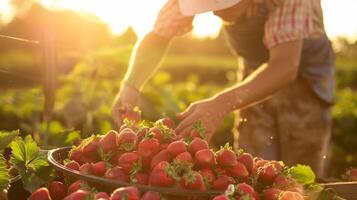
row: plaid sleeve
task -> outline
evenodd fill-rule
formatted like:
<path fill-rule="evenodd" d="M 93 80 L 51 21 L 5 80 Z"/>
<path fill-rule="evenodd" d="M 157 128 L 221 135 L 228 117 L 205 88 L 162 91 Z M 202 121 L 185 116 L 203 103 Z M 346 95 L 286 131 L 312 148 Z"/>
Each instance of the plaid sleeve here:
<path fill-rule="evenodd" d="M 268 49 L 270 49 L 275 46 L 287 42 L 292 41 L 309 37 L 313 30 L 313 19 L 312 14 L 311 5 L 309 0 L 285 0 L 282 6 L 270 13 L 269 17 L 265 25 L 265 31 L 264 42 Z"/>
<path fill-rule="evenodd" d="M 178 0 L 168 0 L 168 1 L 160 11 L 154 26 L 154 32 L 159 35 L 164 37 L 168 37 L 179 36 L 187 33 L 191 31 L 193 27 L 192 26 L 193 16 L 185 16 L 181 13 Z"/>

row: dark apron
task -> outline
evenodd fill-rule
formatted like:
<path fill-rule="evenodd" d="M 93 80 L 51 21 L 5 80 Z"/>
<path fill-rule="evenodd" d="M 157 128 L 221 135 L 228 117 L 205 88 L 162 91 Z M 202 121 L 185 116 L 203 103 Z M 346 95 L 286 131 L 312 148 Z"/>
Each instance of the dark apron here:
<path fill-rule="evenodd" d="M 269 58 L 269 51 L 265 46 L 263 42 L 265 24 L 268 18 L 269 11 L 264 4 L 259 4 L 256 8 L 255 15 L 249 18 L 244 17 L 229 25 L 225 25 L 225 29 L 229 39 L 231 46 L 235 52 L 237 54 L 243 58 L 245 63 L 245 67 L 243 76 L 246 77 L 251 72 L 262 64 L 267 62 Z M 326 35 L 320 37 L 315 39 L 304 39 L 301 58 L 299 67 L 298 78 L 305 80 L 317 96 L 323 101 L 329 104 L 333 104 L 334 72 L 334 56 L 330 41 L 329 40 Z"/>

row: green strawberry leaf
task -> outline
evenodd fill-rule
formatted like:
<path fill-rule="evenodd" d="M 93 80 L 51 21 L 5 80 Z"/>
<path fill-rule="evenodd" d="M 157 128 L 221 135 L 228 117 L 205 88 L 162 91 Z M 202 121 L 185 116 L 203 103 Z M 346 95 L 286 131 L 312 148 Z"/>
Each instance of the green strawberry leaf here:
<path fill-rule="evenodd" d="M 288 170 L 288 174 L 299 183 L 305 185 L 313 184 L 315 181 L 316 176 L 310 167 L 305 165 L 298 165 L 293 167 L 292 167 Z"/>
<path fill-rule="evenodd" d="M 6 148 L 19 134 L 19 130 L 14 130 L 16 131 L 5 132 L 7 131 L 0 131 L 0 150 L 2 150 Z"/>
<path fill-rule="evenodd" d="M 0 155 L 0 190 L 3 190 L 8 188 L 9 186 L 9 176 L 7 167 L 5 158 L 4 157 L 1 153 Z"/>
<path fill-rule="evenodd" d="M 25 189 L 31 192 L 35 190 L 42 185 L 53 179 L 51 175 L 53 171 L 50 167 L 47 161 L 47 154 L 40 152 L 40 149 L 34 141 L 30 135 L 24 139 L 18 138 L 11 143 L 10 146 L 12 149 L 12 154 L 10 159 L 10 163 L 17 169 L 22 178 L 23 183 Z"/>

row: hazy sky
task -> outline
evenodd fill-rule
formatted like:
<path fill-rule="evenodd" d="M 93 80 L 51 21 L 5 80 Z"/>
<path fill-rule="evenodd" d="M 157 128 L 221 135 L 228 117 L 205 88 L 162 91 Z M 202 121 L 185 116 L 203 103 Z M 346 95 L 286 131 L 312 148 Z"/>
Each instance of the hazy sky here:
<path fill-rule="evenodd" d="M 160 8 L 168 0 L 83 0 L 33 0 L 40 2 L 48 7 L 56 9 L 68 9 L 95 14 L 99 19 L 108 23 L 112 29 L 114 33 L 121 33 L 129 26 L 133 26 L 137 33 L 141 35 L 150 29 Z M 357 40 L 357 0 L 322 0 L 322 4 L 324 12 L 326 30 L 330 37 L 342 36 L 346 36 Z M 203 14 L 195 18 L 194 25 L 195 28 L 194 33 L 199 36 L 203 37 L 208 36 L 214 36 L 218 31 L 220 27 L 220 20 L 209 14 Z M 0 0 L 0 12 L 3 16 L 3 20 L 10 20 L 13 11 L 9 5 L 10 0 Z"/>

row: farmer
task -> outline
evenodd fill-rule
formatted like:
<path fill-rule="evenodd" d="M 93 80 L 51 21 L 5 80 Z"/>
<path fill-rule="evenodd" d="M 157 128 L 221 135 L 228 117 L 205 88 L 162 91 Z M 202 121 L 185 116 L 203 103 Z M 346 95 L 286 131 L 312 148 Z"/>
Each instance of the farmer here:
<path fill-rule="evenodd" d="M 192 21 L 195 14 L 212 11 L 223 20 L 224 27 L 232 48 L 236 54 L 243 58 L 243 63 L 238 70 L 238 83 L 208 99 L 193 103 L 183 112 L 177 115 L 181 121 L 176 128 L 177 133 L 187 133 L 196 121 L 200 120 L 207 131 L 208 141 L 220 124 L 224 116 L 231 112 L 239 110 L 235 135 L 235 139 L 240 147 L 256 156 L 260 156 L 266 159 L 282 160 L 288 165 L 299 163 L 310 165 L 319 176 L 323 176 L 325 160 L 330 137 L 331 125 L 330 108 L 333 102 L 332 96 L 334 84 L 333 53 L 330 42 L 325 34 L 320 0 L 169 0 L 161 10 L 152 32 L 148 33 L 137 45 L 135 49 L 121 89 L 116 98 L 113 108 L 113 116 L 118 117 L 121 110 L 133 107 L 138 105 L 140 90 L 157 68 L 172 38 L 189 32 L 192 28 Z"/>

